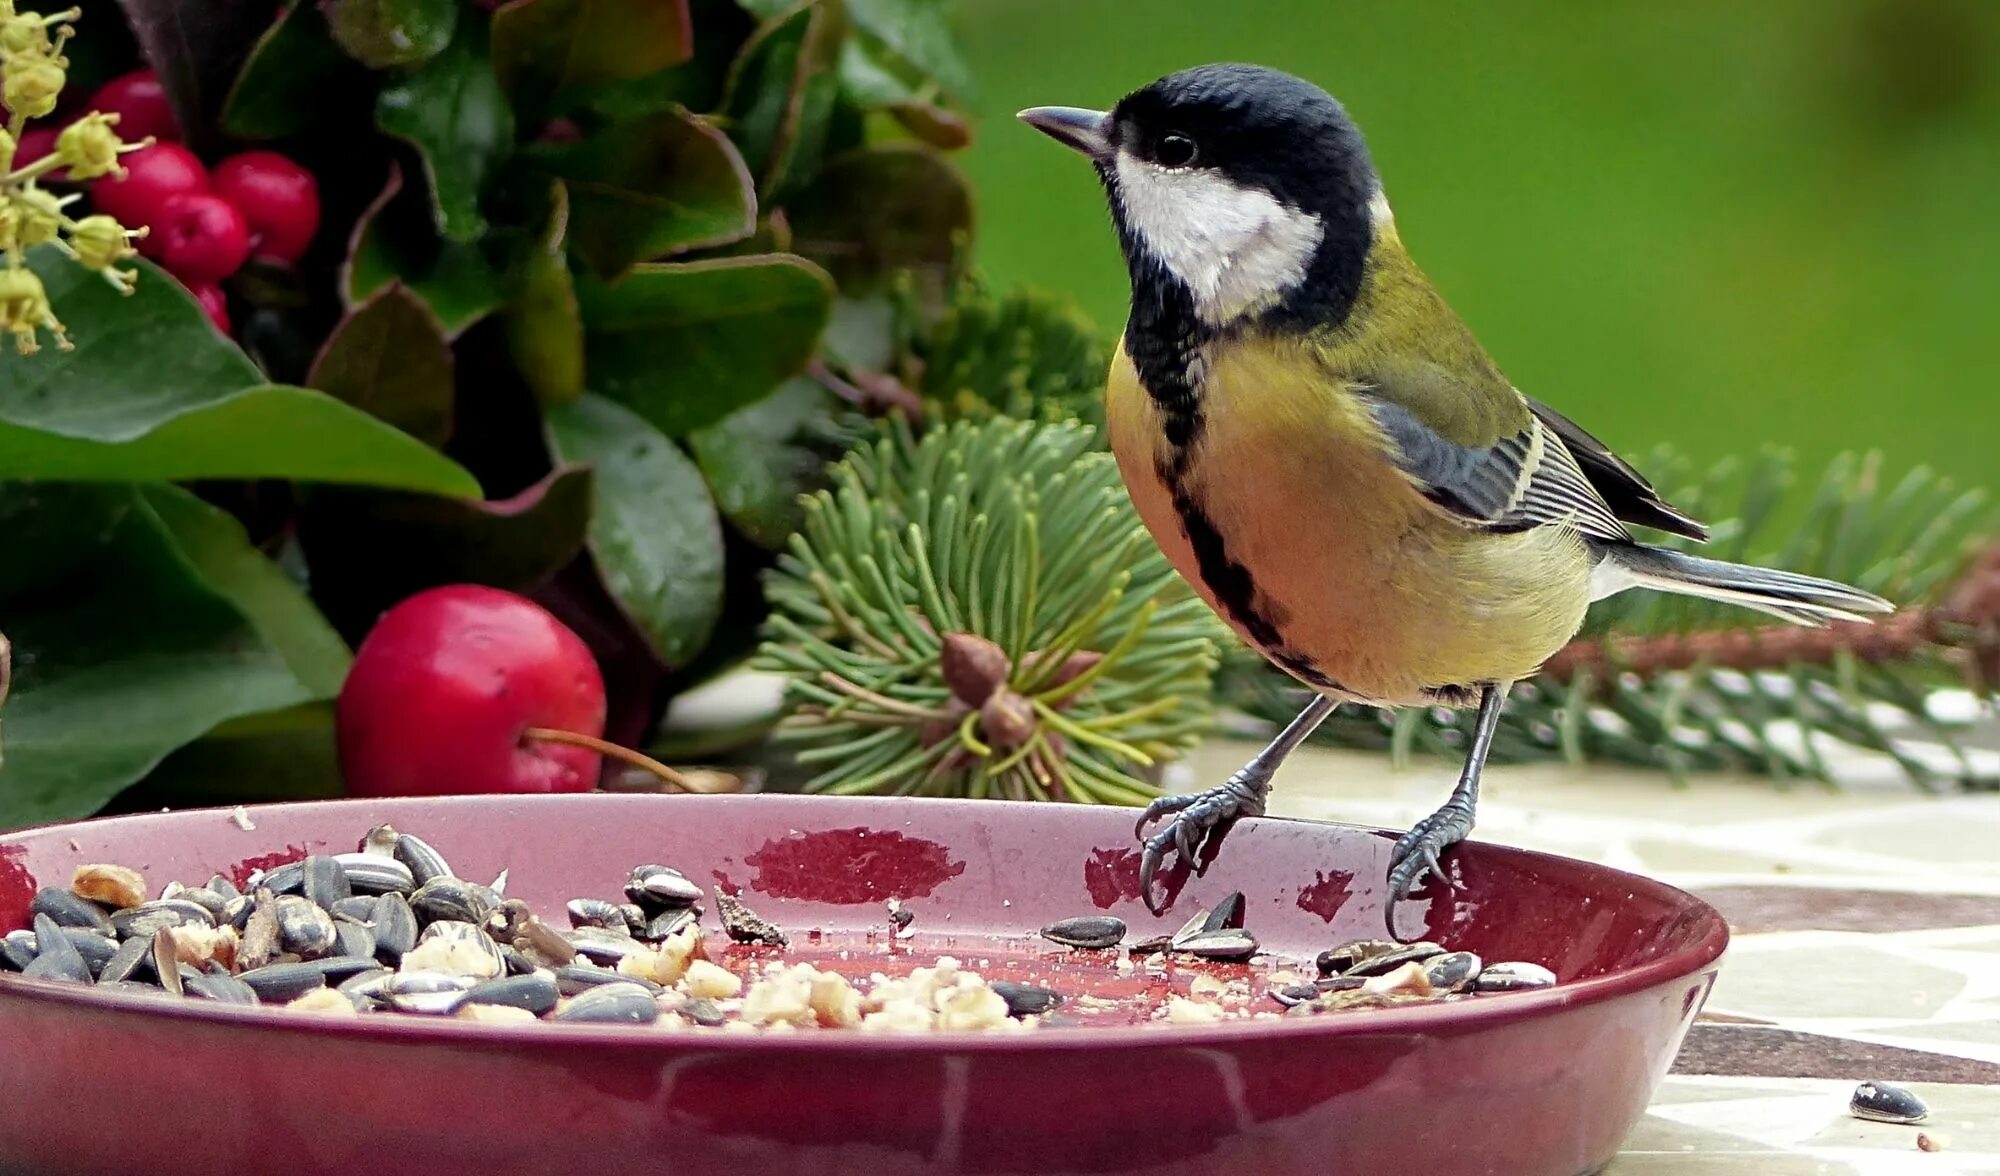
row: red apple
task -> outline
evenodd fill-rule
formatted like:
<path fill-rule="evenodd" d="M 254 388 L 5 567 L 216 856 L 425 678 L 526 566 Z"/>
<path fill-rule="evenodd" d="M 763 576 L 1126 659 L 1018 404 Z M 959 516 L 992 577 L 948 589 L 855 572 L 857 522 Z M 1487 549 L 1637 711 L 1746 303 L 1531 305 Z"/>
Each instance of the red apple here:
<path fill-rule="evenodd" d="M 587 791 L 598 783 L 600 756 L 592 750 L 529 737 L 530 727 L 601 738 L 607 713 L 602 673 L 584 642 L 546 610 L 519 595 L 476 585 L 450 585 L 421 592 L 390 609 L 363 641 L 336 704 L 336 735 L 348 795 L 368 797 L 470 793 L 534 793 Z"/>

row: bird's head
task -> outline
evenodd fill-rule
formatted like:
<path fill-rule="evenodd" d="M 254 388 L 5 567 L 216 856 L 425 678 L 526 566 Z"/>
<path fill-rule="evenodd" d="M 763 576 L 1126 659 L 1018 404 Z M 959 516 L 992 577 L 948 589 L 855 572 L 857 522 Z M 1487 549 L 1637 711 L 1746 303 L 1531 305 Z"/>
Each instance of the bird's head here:
<path fill-rule="evenodd" d="M 1275 70 L 1249 65 L 1207 65 L 1169 75 L 1128 95 L 1108 112 L 1066 107 L 1038 107 L 1021 112 L 1023 121 L 1091 158 L 1106 189 L 1133 281 L 1135 302 L 1156 282 L 1175 286 L 1203 322 L 1216 329 L 1271 314 L 1296 319 L 1304 326 L 1340 321 L 1351 304 L 1368 250 L 1390 217 L 1361 133 L 1339 103 L 1317 85 Z"/>

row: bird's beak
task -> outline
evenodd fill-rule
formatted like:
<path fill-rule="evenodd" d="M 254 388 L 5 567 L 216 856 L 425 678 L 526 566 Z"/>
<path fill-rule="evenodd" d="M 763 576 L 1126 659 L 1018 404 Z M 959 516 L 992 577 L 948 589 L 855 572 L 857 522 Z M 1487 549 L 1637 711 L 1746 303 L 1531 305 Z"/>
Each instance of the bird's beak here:
<path fill-rule="evenodd" d="M 1077 151 L 1095 159 L 1110 154 L 1111 148 L 1108 132 L 1111 118 L 1107 112 L 1071 107 L 1045 106 L 1022 110 L 1017 118 Z"/>

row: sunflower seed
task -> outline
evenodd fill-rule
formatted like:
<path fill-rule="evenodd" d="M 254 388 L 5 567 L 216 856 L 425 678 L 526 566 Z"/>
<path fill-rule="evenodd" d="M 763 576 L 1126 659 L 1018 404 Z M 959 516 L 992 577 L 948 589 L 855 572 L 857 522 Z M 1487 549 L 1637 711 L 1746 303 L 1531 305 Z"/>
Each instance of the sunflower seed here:
<path fill-rule="evenodd" d="M 68 890 L 50 887 L 38 890 L 30 906 L 30 914 L 46 914 L 60 926 L 90 928 L 110 932 L 113 927 L 111 918 L 101 906 Z"/>
<path fill-rule="evenodd" d="M 1477 954 L 1466 952 L 1450 952 L 1443 955 L 1435 956 L 1424 962 L 1425 973 L 1432 988 L 1440 992 L 1455 992 L 1467 990 L 1475 983 L 1480 973 L 1483 962 Z"/>
<path fill-rule="evenodd" d="M 421 924 L 444 919 L 479 924 L 497 903 L 485 900 L 490 893 L 482 894 L 485 889 L 451 876 L 437 876 L 424 883 L 410 896 L 409 905 Z"/>
<path fill-rule="evenodd" d="M 60 930 L 77 950 L 89 968 L 94 979 L 100 977 L 102 970 L 118 951 L 120 942 L 107 935 L 88 928 L 66 927 Z"/>
<path fill-rule="evenodd" d="M 257 1005 L 260 1000 L 255 990 L 239 978 L 227 975 L 197 974 L 186 979 L 184 986 L 186 995 L 217 1002 L 240 1005 Z"/>
<path fill-rule="evenodd" d="M 1061 920 L 1041 928 L 1040 935 L 1053 942 L 1077 949 L 1101 949 L 1116 946 L 1127 933 L 1127 926 L 1122 920 L 1111 916 L 1084 915 Z"/>
<path fill-rule="evenodd" d="M 1342 975 L 1379 976 L 1393 972 L 1405 965 L 1414 962 L 1420 963 L 1445 953 L 1445 948 L 1433 942 L 1422 941 L 1360 960 L 1342 971 Z"/>
<path fill-rule="evenodd" d="M 337 941 L 337 931 L 331 916 L 312 901 L 297 895 L 281 895 L 274 900 L 279 945 L 282 950 L 308 958 L 328 953 L 334 949 Z"/>
<path fill-rule="evenodd" d="M 1315 1000 L 1319 994 L 1319 990 L 1314 984 L 1293 984 L 1270 989 L 1268 993 L 1276 1002 L 1288 1009 Z"/>
<path fill-rule="evenodd" d="M 662 942 L 684 928 L 698 923 L 701 908 L 692 906 L 664 912 L 646 923 L 642 932 L 634 933 L 636 937 L 648 942 Z"/>
<path fill-rule="evenodd" d="M 572 995 L 591 988 L 607 984 L 623 982 L 634 983 L 658 992 L 661 987 L 642 978 L 627 976 L 614 970 L 582 962 L 563 966 L 553 971 L 560 991 L 565 995 Z"/>
<path fill-rule="evenodd" d="M 532 973 L 485 981 L 467 992 L 467 1003 L 502 1005 L 524 1009 L 539 1016 L 546 1014 L 556 1006 L 560 994 L 556 979 L 552 973 L 538 971 Z"/>
<path fill-rule="evenodd" d="M 1206 929 L 1209 912 L 1205 910 L 1197 910 L 1169 939 L 1170 948 L 1177 949 L 1188 939 Z"/>
<path fill-rule="evenodd" d="M 183 995 L 183 971 L 178 959 L 177 945 L 169 930 L 164 928 L 152 934 L 151 943 L 150 962 L 162 989 L 176 996 Z"/>
<path fill-rule="evenodd" d="M 23 975 L 33 978 L 91 983 L 93 979 L 89 967 L 73 943 L 63 934 L 62 930 L 48 914 L 35 914 L 34 929 L 38 951 L 34 959 L 23 970 Z"/>
<path fill-rule="evenodd" d="M 193 902 L 208 912 L 217 926 L 222 925 L 226 921 L 229 901 L 229 897 L 206 887 L 184 889 L 177 896 L 183 900 Z"/>
<path fill-rule="evenodd" d="M 419 888 L 437 878 L 453 876 L 451 868 L 444 858 L 427 843 L 412 835 L 398 834 L 395 840 L 392 852 L 394 858 L 409 869 L 415 882 Z"/>
<path fill-rule="evenodd" d="M 366 925 L 372 923 L 377 896 L 371 895 L 357 895 L 337 901 L 330 910 L 337 923 L 343 921 Z"/>
<path fill-rule="evenodd" d="M 594 987 L 569 998 L 554 1014 L 554 1020 L 573 1022 L 600 1023 L 649 1023 L 657 1019 L 660 1011 L 652 993 L 645 988 L 628 980 Z"/>
<path fill-rule="evenodd" d="M 246 930 L 247 926 L 255 905 L 253 897 L 239 895 L 235 898 L 229 900 L 225 908 L 224 918 L 226 922 L 240 933 Z"/>
<path fill-rule="evenodd" d="M 364 836 L 357 846 L 357 852 L 379 857 L 394 859 L 399 835 L 392 825 L 383 824 L 371 828 Z"/>
<path fill-rule="evenodd" d="M 1520 961 L 1504 961 L 1485 966 L 1474 981 L 1473 988 L 1474 992 L 1498 992 L 1530 990 L 1550 987 L 1558 983 L 1555 974 L 1541 965 Z"/>
<path fill-rule="evenodd" d="M 260 889 L 270 889 L 275 895 L 300 894 L 304 884 L 304 867 L 302 862 L 295 861 L 277 866 L 266 872 L 258 884 Z"/>
<path fill-rule="evenodd" d="M 371 928 L 376 942 L 375 956 L 386 963 L 395 964 L 415 945 L 419 933 L 416 919 L 406 899 L 400 894 L 391 892 L 378 897 L 375 901 Z"/>
<path fill-rule="evenodd" d="M 336 955 L 306 962 L 308 966 L 318 968 L 329 984 L 336 984 L 354 975 L 365 973 L 379 968 L 379 962 L 369 956 Z"/>
<path fill-rule="evenodd" d="M 337 854 L 334 859 L 341 865 L 355 894 L 372 896 L 390 892 L 409 894 L 417 887 L 410 867 L 393 858 L 369 853 Z"/>
<path fill-rule="evenodd" d="M 448 1015 L 465 1003 L 467 993 L 475 983 L 471 978 L 427 971 L 401 972 L 386 982 L 384 990 L 388 1003 L 393 1007 L 404 1012 Z"/>
<path fill-rule="evenodd" d="M 1239 891 L 1228 893 L 1208 914 L 1202 929 L 1211 931 L 1244 927 L 1247 903 L 1244 894 Z"/>
<path fill-rule="evenodd" d="M 1173 945 L 1172 935 L 1156 935 L 1127 945 L 1127 953 L 1131 956 L 1149 956 L 1169 951 Z"/>
<path fill-rule="evenodd" d="M 1344 973 L 1359 963 L 1401 949 L 1403 945 L 1394 941 L 1378 939 L 1364 939 L 1345 943 L 1321 952 L 1316 959 L 1317 970 L 1321 976 Z"/>
<path fill-rule="evenodd" d="M 679 1011 L 690 1019 L 697 1025 L 710 1028 L 719 1027 L 726 1023 L 726 1016 L 714 999 L 708 998 L 696 998 L 681 1006 Z"/>
<path fill-rule="evenodd" d="M 149 937 L 163 929 L 180 926 L 214 927 L 215 923 L 209 912 L 198 904 L 180 899 L 167 899 L 147 902 L 114 913 L 111 917 L 112 928 L 120 938 Z"/>
<path fill-rule="evenodd" d="M 337 986 L 338 991 L 357 1003 L 357 1008 L 365 1000 L 372 1000 L 384 994 L 388 980 L 396 974 L 387 968 L 377 967 L 354 973 L 342 980 Z"/>
<path fill-rule="evenodd" d="M 228 877 L 219 873 L 212 875 L 205 885 L 206 889 L 223 897 L 225 901 L 239 897 L 242 893 L 240 888 Z"/>
<path fill-rule="evenodd" d="M 1022 1017 L 1046 1013 L 1060 1003 L 1061 995 L 1051 989 L 1033 984 L 1001 980 L 990 981 L 988 986 L 1002 997 L 1011 1016 Z"/>
<path fill-rule="evenodd" d="M 636 936 L 641 936 L 654 920 L 645 910 L 636 904 L 628 902 L 616 906 L 629 931 Z M 698 912 L 700 907 L 686 908 Z"/>
<path fill-rule="evenodd" d="M 134 980 L 151 971 L 151 940 L 135 939 L 126 940 L 119 944 L 115 953 L 104 965 L 98 977 L 100 983 Z"/>
<path fill-rule="evenodd" d="M 626 895 L 634 903 L 653 913 L 675 906 L 682 906 L 699 901 L 705 896 L 703 891 L 679 871 L 662 865 L 649 864 L 635 867 L 631 873 L 625 888 Z"/>
<path fill-rule="evenodd" d="M 599 927 L 581 927 L 564 936 L 577 953 L 598 964 L 613 964 L 629 955 L 645 950 L 644 946 L 624 931 L 612 931 Z"/>
<path fill-rule="evenodd" d="M 1256 953 L 1259 945 L 1254 936 L 1239 927 L 1198 932 L 1184 941 L 1174 949 L 1204 959 L 1227 960 L 1245 959 Z"/>
<path fill-rule="evenodd" d="M 22 930 L 9 933 L 0 939 L 0 967 L 8 971 L 20 972 L 33 962 L 38 951 L 34 932 Z"/>
<path fill-rule="evenodd" d="M 570 901 L 565 908 L 572 928 L 591 927 L 617 929 L 623 931 L 632 930 L 619 904 L 614 904 L 604 900 L 591 898 L 578 898 Z"/>
<path fill-rule="evenodd" d="M 1928 1107 L 1915 1093 L 1901 1086 L 1885 1082 L 1868 1081 L 1858 1085 L 1852 1095 L 1849 1108 L 1850 1114 L 1857 1118 L 1888 1123 L 1911 1124 L 1923 1121 L 1928 1115 Z"/>
<path fill-rule="evenodd" d="M 302 874 L 301 892 L 304 897 L 329 913 L 335 901 L 352 896 L 354 892 L 346 871 L 336 859 L 322 855 L 312 855 L 300 862 Z"/>
<path fill-rule="evenodd" d="M 334 948 L 339 955 L 374 958 L 377 948 L 375 936 L 368 926 L 346 921 L 340 921 L 335 924 L 336 939 Z"/>
<path fill-rule="evenodd" d="M 143 874 L 127 867 L 108 864 L 87 864 L 76 867 L 73 873 L 70 889 L 79 896 L 113 909 L 120 909 L 137 905 L 145 900 L 146 884 Z M 172 897 L 164 893 L 162 897 Z"/>
<path fill-rule="evenodd" d="M 502 944 L 500 949 L 507 966 L 508 973 L 512 975 L 528 974 L 539 970 L 539 965 L 520 950 L 510 944 Z"/>

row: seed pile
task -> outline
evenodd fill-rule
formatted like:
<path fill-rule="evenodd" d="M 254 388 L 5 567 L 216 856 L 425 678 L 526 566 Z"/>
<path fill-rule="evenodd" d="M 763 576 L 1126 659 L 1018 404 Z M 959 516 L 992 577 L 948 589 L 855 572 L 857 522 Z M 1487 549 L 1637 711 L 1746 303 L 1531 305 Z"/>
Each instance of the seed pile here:
<path fill-rule="evenodd" d="M 368 831 L 355 852 L 314 856 L 251 874 L 241 889 L 221 874 L 195 886 L 170 881 L 154 898 L 140 872 L 111 863 L 78 866 L 67 888 L 43 888 L 32 903 L 33 928 L 0 937 L 0 971 L 151 995 L 254 1005 L 336 1017 L 393 1014 L 498 1023 L 587 1022 L 740 1032 L 981 1030 L 1022 1031 L 1041 1025 L 1143 1021 L 1194 1024 L 1446 1000 L 1553 985 L 1555 975 L 1530 962 L 1484 963 L 1477 955 L 1428 942 L 1354 941 L 1321 952 L 1314 965 L 1274 960 L 1245 925 L 1246 901 L 1239 892 L 1194 915 L 1174 933 L 1128 943 L 1128 925 L 1109 915 L 1085 915 L 1050 923 L 1039 934 L 1067 951 L 1041 954 L 1046 974 L 986 979 L 988 960 L 942 956 L 903 975 L 861 974 L 847 951 L 792 947 L 791 936 L 729 893 L 709 893 L 670 865 L 643 864 L 631 869 L 619 895 L 574 897 L 562 909 L 567 926 L 553 925 L 508 892 L 506 873 L 483 885 L 460 876 L 430 843 L 385 825 Z M 859 953 L 897 953 L 914 931 L 915 912 L 891 900 L 886 934 Z M 702 919 L 713 902 L 725 951 L 711 959 Z"/>
<path fill-rule="evenodd" d="M 567 929 L 552 927 L 522 901 L 506 897 L 506 875 L 484 885 L 459 877 L 431 844 L 385 825 L 370 830 L 355 853 L 316 855 L 254 875 L 242 890 L 221 874 L 196 887 L 172 881 L 153 899 L 140 872 L 110 863 L 78 866 L 68 888 L 43 888 L 32 902 L 34 927 L 0 937 L 0 970 L 112 989 L 341 1016 L 393 1013 L 504 1023 L 542 1020 L 783 1031 L 812 1027 L 914 1030 L 1026 1029 L 1058 1002 L 1054 993 L 1027 985 L 989 984 L 948 956 L 903 978 L 875 974 L 861 985 L 811 964 L 757 961 L 746 978 L 706 958 L 701 922 L 708 893 L 672 867 L 647 863 L 632 869 L 619 901 L 585 896 L 566 903 Z M 713 895 L 726 936 L 737 943 L 785 946 L 788 935 L 731 895 Z"/>

